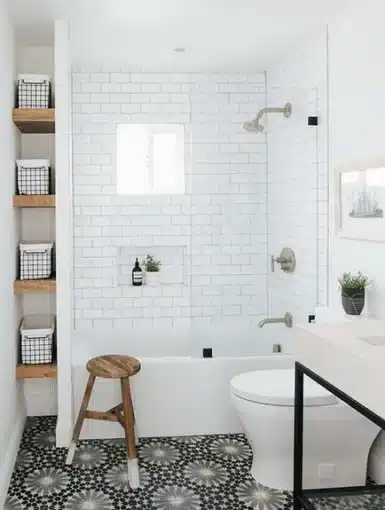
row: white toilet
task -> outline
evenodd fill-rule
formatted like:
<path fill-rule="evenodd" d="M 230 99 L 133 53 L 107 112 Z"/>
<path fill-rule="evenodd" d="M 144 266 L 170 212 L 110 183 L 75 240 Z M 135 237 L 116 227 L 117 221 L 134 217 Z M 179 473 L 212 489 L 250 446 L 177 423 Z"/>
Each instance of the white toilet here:
<path fill-rule="evenodd" d="M 303 478 L 304 488 L 356 486 L 365 484 L 369 449 L 380 429 L 372 423 L 307 377 L 304 377 L 304 461 Z M 292 490 L 293 484 L 294 388 L 294 369 L 284 369 L 282 370 L 263 370 L 241 374 L 231 380 L 231 395 L 253 452 L 251 474 L 256 481 L 271 488 Z"/>

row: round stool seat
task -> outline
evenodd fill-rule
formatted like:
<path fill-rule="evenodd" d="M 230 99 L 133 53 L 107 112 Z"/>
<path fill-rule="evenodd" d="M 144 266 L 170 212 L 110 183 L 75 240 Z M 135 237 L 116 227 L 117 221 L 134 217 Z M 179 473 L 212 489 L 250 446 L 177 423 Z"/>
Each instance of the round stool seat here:
<path fill-rule="evenodd" d="M 118 355 L 105 355 L 103 356 L 95 357 L 88 361 L 86 367 L 89 373 L 95 377 L 110 378 L 121 378 L 130 377 L 136 374 L 140 371 L 141 367 L 139 360 L 130 356 Z"/>

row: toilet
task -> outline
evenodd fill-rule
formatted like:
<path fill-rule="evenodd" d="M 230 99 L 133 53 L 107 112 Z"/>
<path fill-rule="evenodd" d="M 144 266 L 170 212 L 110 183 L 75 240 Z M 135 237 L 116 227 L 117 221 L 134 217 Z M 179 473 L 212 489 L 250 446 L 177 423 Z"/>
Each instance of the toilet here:
<path fill-rule="evenodd" d="M 306 489 L 365 485 L 369 450 L 380 429 L 372 423 L 306 376 L 304 382 L 304 448 L 303 487 Z M 239 375 L 231 379 L 231 398 L 237 411 L 253 453 L 251 474 L 256 481 L 268 487 L 284 490 L 293 490 L 293 445 L 294 423 L 294 369 L 281 369 L 279 370 L 261 370 Z"/>

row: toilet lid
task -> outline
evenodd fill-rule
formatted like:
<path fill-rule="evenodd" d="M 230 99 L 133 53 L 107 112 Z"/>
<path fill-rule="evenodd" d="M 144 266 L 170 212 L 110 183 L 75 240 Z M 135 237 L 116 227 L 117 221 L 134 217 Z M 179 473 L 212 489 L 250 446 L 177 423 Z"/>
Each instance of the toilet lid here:
<path fill-rule="evenodd" d="M 254 402 L 270 405 L 285 406 L 294 406 L 294 369 L 283 369 L 281 370 L 261 370 L 242 374 L 234 377 L 231 382 L 232 393 L 238 397 Z M 323 406 L 335 404 L 339 401 L 337 398 L 322 387 L 306 376 L 304 378 L 304 406 Z"/>

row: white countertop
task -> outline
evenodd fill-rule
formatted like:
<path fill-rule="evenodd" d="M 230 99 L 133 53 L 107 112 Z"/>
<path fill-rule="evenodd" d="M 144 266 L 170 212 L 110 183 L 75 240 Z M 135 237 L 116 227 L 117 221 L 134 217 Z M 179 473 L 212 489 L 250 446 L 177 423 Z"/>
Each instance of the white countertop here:
<path fill-rule="evenodd" d="M 295 334 L 294 351 L 295 359 L 380 416 L 385 419 L 385 320 L 363 319 L 353 320 L 343 323 L 332 323 L 300 325 L 295 328 Z M 384 337 L 384 345 L 370 345 L 361 338 Z"/>

